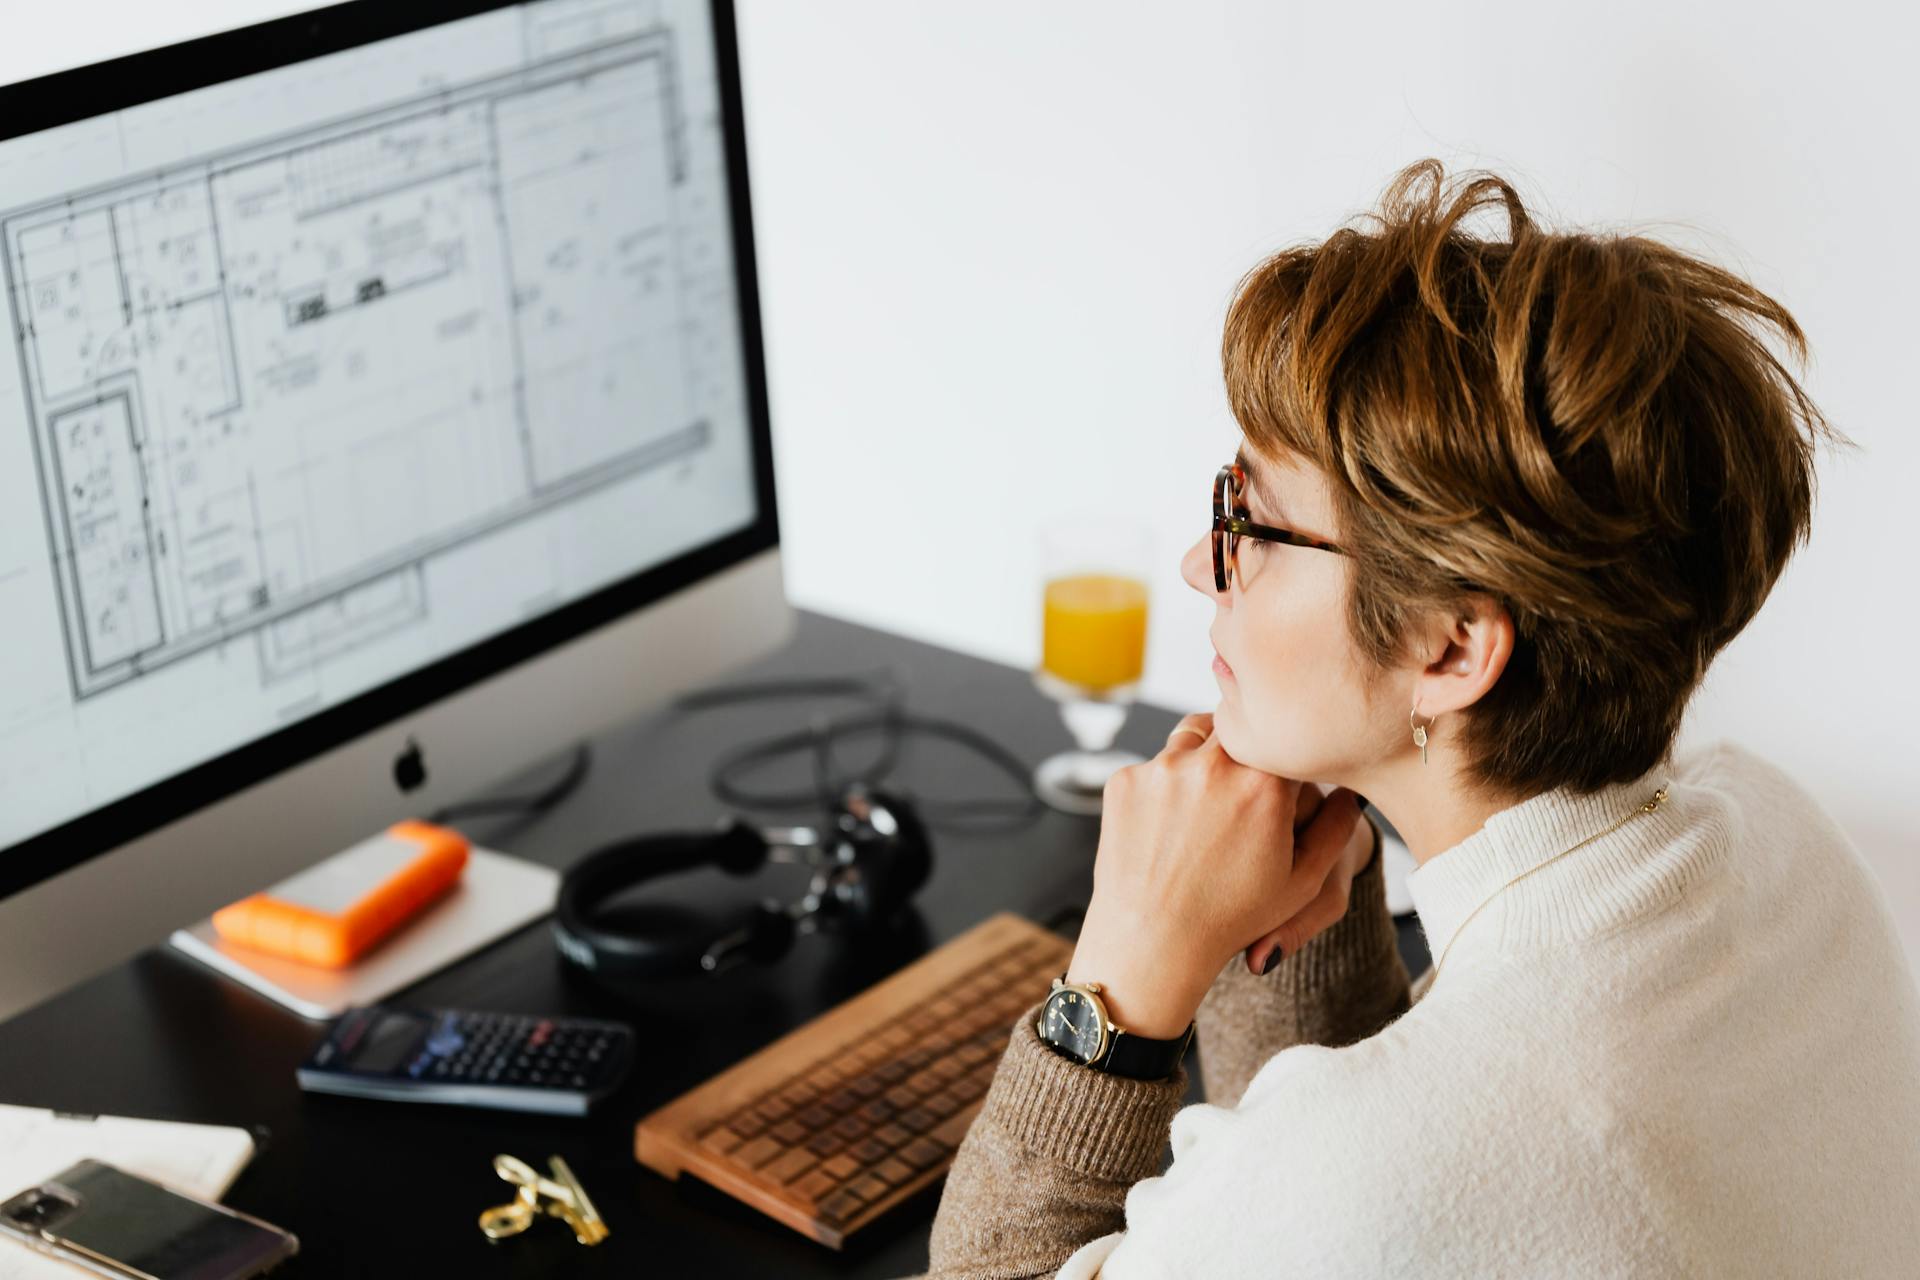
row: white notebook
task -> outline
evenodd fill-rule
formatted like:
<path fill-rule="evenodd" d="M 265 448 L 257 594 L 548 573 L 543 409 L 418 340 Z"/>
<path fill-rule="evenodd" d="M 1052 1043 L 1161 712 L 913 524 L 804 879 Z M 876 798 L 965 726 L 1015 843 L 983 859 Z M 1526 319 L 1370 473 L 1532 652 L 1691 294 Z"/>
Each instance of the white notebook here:
<path fill-rule="evenodd" d="M 84 1117 L 31 1108 L 0 1104 L 0 1202 L 62 1171 L 82 1158 L 98 1159 L 199 1198 L 218 1201 L 252 1157 L 256 1146 L 252 1135 L 242 1128 L 106 1116 Z M 84 1273 L 66 1263 L 36 1253 L 16 1241 L 0 1237 L 0 1280 L 73 1280 Z"/>
<path fill-rule="evenodd" d="M 323 1020 L 337 1016 L 351 1006 L 374 1003 L 541 917 L 552 909 L 560 877 L 555 869 L 474 846 L 462 878 L 451 890 L 346 969 L 324 969 L 229 943 L 218 935 L 209 918 L 173 933 L 168 941 L 177 949 L 309 1019 Z"/>

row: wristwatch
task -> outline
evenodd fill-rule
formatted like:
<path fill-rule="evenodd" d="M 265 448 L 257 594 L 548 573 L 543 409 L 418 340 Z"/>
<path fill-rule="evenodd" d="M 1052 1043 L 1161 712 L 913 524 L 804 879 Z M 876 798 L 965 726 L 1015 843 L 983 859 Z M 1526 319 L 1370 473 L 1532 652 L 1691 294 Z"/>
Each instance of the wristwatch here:
<path fill-rule="evenodd" d="M 1179 1037 L 1163 1040 L 1149 1038 L 1120 1029 L 1109 1020 L 1099 983 L 1067 983 L 1064 974 L 1052 980 L 1051 991 L 1041 1009 L 1036 1028 L 1039 1038 L 1056 1052 L 1093 1069 L 1134 1079 L 1164 1079 L 1173 1076 L 1195 1031 L 1193 1022 Z"/>

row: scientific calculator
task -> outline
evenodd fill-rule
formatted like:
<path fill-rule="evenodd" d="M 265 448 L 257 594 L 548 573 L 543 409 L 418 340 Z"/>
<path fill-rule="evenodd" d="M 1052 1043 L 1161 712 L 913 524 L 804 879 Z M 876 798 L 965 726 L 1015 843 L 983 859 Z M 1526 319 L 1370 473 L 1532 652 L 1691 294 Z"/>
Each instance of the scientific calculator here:
<path fill-rule="evenodd" d="M 477 1106 L 552 1114 L 581 1115 L 620 1084 L 633 1060 L 634 1033 L 624 1024 L 600 1020 L 377 1005 L 348 1009 L 296 1073 L 302 1089 L 364 1098 Z"/>

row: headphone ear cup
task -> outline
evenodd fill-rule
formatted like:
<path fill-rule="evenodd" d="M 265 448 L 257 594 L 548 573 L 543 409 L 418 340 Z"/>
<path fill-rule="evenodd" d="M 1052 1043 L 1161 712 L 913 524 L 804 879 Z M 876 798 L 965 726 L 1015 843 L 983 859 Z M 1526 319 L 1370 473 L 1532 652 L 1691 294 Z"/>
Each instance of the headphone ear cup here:
<path fill-rule="evenodd" d="M 767 861 L 767 842 L 758 830 L 737 820 L 719 831 L 662 833 L 623 840 L 583 857 L 563 874 L 557 894 L 552 927 L 560 953 L 573 965 L 608 977 L 671 978 L 702 974 L 704 954 L 753 946 L 746 954 L 781 954 L 792 941 L 792 921 L 771 919 L 765 906 L 710 909 L 659 902 L 650 896 L 608 912 L 607 901 L 646 882 L 669 874 L 713 866 L 732 876 L 744 877 L 760 869 Z"/>
<path fill-rule="evenodd" d="M 932 857 L 924 826 L 908 802 L 888 794 L 874 793 L 873 802 L 884 805 L 895 819 L 897 832 L 882 846 L 864 848 L 859 857 L 861 892 L 851 909 L 856 923 L 864 928 L 885 924 L 898 915 L 930 877 Z"/>

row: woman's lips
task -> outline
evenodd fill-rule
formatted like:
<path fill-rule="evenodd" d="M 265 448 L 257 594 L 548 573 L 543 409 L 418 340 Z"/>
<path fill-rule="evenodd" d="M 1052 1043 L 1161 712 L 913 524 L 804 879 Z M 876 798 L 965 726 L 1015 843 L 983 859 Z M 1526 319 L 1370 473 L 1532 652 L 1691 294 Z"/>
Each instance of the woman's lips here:
<path fill-rule="evenodd" d="M 1215 674 L 1229 678 L 1233 676 L 1232 670 L 1216 652 L 1212 665 L 1212 669 Z"/>

